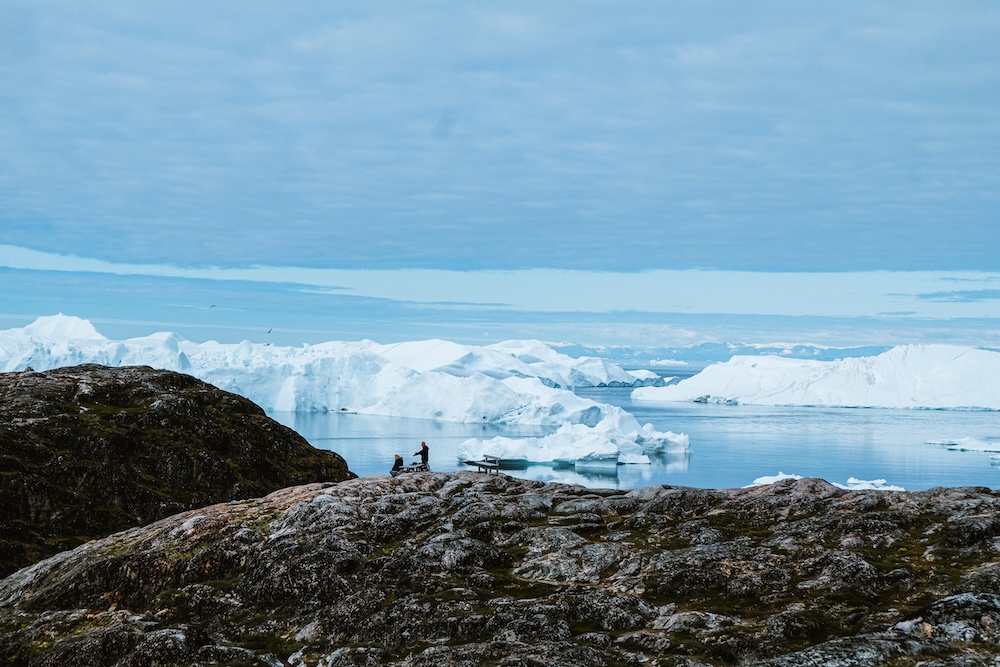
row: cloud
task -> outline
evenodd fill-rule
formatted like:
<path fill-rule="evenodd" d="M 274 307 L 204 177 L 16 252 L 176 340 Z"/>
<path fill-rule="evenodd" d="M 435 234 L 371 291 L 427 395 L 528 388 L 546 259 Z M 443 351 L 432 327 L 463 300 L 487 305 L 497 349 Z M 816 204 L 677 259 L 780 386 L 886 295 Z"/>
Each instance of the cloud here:
<path fill-rule="evenodd" d="M 981 298 L 922 298 L 917 295 L 960 294 L 939 289 L 958 280 L 979 280 L 982 290 L 968 289 L 968 294 L 991 294 L 999 274 L 967 272 L 870 272 L 804 273 L 683 270 L 657 270 L 620 272 L 544 269 L 458 271 L 435 269 L 337 269 L 272 265 L 231 267 L 109 262 L 93 258 L 57 255 L 0 243 L 0 267 L 56 273 L 131 276 L 272 285 L 279 289 L 418 305 L 425 310 L 454 308 L 546 313 L 614 313 L 619 316 L 632 312 L 757 316 L 871 317 L 877 314 L 912 312 L 912 317 L 944 319 L 993 317 L 993 305 Z"/>
<path fill-rule="evenodd" d="M 932 301 L 954 303 L 958 302 L 965 303 L 971 303 L 987 301 L 1000 300 L 1000 290 L 996 289 L 980 289 L 978 290 L 961 290 L 929 293 L 925 294 L 918 294 L 916 298 Z"/>
<path fill-rule="evenodd" d="M 948 8 L 919 2 L 900 13 L 877 3 L 794 7 L 776 1 L 719 12 L 716 4 L 627 8 L 598 3 L 567 5 L 508 4 L 498 8 L 449 3 L 385 8 L 363 3 L 303 3 L 283 8 L 183 1 L 163 7 L 112 1 L 82 8 L 59 2 L 17 4 L 1 31 L 0 218 L 7 243 L 122 262 L 234 266 L 264 264 L 351 269 L 577 269 L 609 271 L 700 268 L 781 271 L 998 269 L 995 183 L 1000 179 L 1000 128 L 997 122 L 1000 13 L 988 4 Z"/>
<path fill-rule="evenodd" d="M 518 271 L 340 270 L 274 266 L 201 267 L 112 263 L 85 257 L 56 255 L 0 244 L 0 281 L 17 287 L 0 294 L 0 324 L 23 326 L 39 316 L 62 312 L 94 320 L 104 334 L 119 337 L 146 335 L 153 330 L 175 331 L 194 340 L 252 341 L 291 344 L 366 338 L 387 341 L 442 338 L 464 342 L 526 338 L 600 344 L 653 346 L 694 344 L 705 341 L 762 342 L 788 340 L 834 345 L 889 345 L 904 342 L 948 342 L 983 345 L 996 339 L 995 305 L 988 300 L 929 300 L 902 292 L 900 287 L 917 288 L 919 296 L 944 292 L 939 287 L 956 283 L 994 285 L 998 274 L 919 272 L 818 273 L 802 274 L 694 271 L 596 272 L 531 269 Z"/>

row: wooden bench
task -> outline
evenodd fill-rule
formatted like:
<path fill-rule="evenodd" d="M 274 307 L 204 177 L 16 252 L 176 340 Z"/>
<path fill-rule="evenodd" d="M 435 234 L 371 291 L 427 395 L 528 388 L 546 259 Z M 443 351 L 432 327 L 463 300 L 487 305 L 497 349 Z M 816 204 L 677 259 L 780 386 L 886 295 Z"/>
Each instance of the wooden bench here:
<path fill-rule="evenodd" d="M 485 455 L 481 461 L 467 461 L 466 464 L 476 466 L 478 472 L 484 472 L 487 474 L 499 474 L 500 464 L 500 459 L 493 456 Z"/>

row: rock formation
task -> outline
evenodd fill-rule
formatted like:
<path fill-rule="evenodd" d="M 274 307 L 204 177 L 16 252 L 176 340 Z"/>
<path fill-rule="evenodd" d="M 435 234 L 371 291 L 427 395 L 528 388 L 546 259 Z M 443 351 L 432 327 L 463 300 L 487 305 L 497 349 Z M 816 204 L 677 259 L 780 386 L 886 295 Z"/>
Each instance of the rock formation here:
<path fill-rule="evenodd" d="M 0 577 L 63 549 L 132 526 L 140 526 L 187 509 L 224 501 L 257 497 L 287 486 L 309 482 L 337 481 L 353 477 L 338 454 L 315 449 L 295 432 L 271 419 L 254 403 L 186 375 L 143 367 L 112 368 L 87 364 L 39 373 L 29 371 L 0 375 Z"/>
<path fill-rule="evenodd" d="M 582 488 L 461 472 L 376 477 L 287 488 L 261 498 L 192 510 L 67 550 L 0 581 L 0 660 L 13 665 L 122 665 L 465 666 L 708 665 L 942 667 L 995 665 L 1000 654 L 1000 495 L 985 488 L 937 489 L 925 492 L 844 491 L 814 478 L 749 489 L 707 490 L 658 486 L 625 492 Z"/>

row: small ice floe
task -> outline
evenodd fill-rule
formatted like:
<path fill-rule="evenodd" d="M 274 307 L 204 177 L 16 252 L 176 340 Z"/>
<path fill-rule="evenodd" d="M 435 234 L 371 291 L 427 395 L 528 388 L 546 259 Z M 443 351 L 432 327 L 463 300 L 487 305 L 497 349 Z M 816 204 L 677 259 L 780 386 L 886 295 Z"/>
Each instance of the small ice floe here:
<path fill-rule="evenodd" d="M 964 437 L 964 438 L 935 440 L 927 441 L 927 444 L 941 446 L 943 446 L 952 451 L 967 451 L 990 452 L 1000 453 L 1000 442 L 993 442 L 985 441 L 970 437 Z"/>
<path fill-rule="evenodd" d="M 894 485 L 889 485 L 885 479 L 866 480 L 862 480 L 852 476 L 848 478 L 847 483 L 843 484 L 835 482 L 830 482 L 836 487 L 847 490 L 869 490 L 892 491 L 905 491 L 905 488 Z M 759 477 L 750 484 L 742 488 L 749 488 L 771 484 L 787 479 L 802 479 L 802 475 L 788 474 L 779 471 L 777 475 Z"/>
<path fill-rule="evenodd" d="M 869 490 L 892 491 L 905 491 L 905 488 L 894 485 L 889 485 L 885 479 L 865 480 L 861 480 L 854 477 L 849 477 L 845 486 L 837 483 L 833 483 L 834 485 L 847 490 Z"/>
<path fill-rule="evenodd" d="M 772 484 L 787 479 L 802 479 L 802 475 L 788 474 L 779 471 L 778 475 L 757 477 L 752 483 L 743 487 L 743 488 L 747 488 Z"/>

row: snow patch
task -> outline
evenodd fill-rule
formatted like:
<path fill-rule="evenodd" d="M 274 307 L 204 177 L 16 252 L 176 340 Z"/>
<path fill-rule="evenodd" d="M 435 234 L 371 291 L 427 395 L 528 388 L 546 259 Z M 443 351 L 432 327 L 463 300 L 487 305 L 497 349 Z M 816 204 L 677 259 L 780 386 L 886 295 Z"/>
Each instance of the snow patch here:
<path fill-rule="evenodd" d="M 842 484 L 835 482 L 830 482 L 836 487 L 847 490 L 869 490 L 892 491 L 906 491 L 903 487 L 893 485 L 889 485 L 885 479 L 867 480 L 862 480 L 852 476 L 848 478 L 846 484 Z M 803 479 L 802 475 L 788 474 L 779 471 L 777 475 L 757 477 L 751 484 L 742 487 L 747 488 L 772 484 L 787 479 Z"/>

